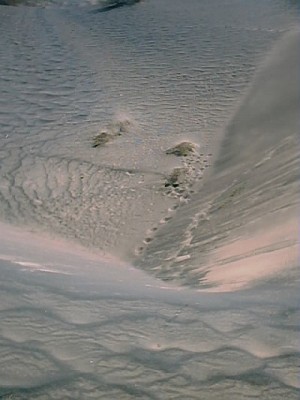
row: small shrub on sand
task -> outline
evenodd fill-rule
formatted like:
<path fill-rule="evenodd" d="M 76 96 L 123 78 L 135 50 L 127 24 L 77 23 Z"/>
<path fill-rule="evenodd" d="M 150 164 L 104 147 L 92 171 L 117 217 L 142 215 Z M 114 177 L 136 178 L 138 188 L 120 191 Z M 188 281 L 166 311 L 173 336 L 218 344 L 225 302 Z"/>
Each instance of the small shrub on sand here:
<path fill-rule="evenodd" d="M 92 147 L 94 148 L 103 146 L 110 141 L 115 139 L 119 136 L 121 136 L 125 133 L 129 132 L 130 128 L 132 124 L 130 120 L 126 118 L 122 119 L 116 120 L 112 122 L 98 134 L 93 137 L 92 142 Z"/>
<path fill-rule="evenodd" d="M 195 146 L 193 143 L 189 142 L 181 142 L 175 146 L 166 150 L 166 154 L 170 154 L 175 155 L 181 157 L 185 157 L 189 155 L 195 151 Z"/>
<path fill-rule="evenodd" d="M 166 182 L 165 183 L 165 187 L 169 187 L 171 186 L 175 188 L 185 181 L 186 173 L 186 172 L 185 168 L 175 168 L 167 178 Z"/>
<path fill-rule="evenodd" d="M 103 131 L 93 137 L 92 142 L 92 147 L 94 148 L 102 146 L 111 140 L 112 140 L 112 135 L 107 132 Z"/>

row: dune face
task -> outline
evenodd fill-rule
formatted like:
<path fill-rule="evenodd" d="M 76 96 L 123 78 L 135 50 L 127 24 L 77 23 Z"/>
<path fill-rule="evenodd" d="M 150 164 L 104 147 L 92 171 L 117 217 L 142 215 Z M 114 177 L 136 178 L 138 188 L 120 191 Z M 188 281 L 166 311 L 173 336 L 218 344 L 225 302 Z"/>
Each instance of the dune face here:
<path fill-rule="evenodd" d="M 299 122 L 299 40 L 297 4 L 291 1 L 225 1 L 172 0 L 116 1 L 80 0 L 13 2 L 0 0 L 0 327 L 0 398 L 7 400 L 125 399 L 264 400 L 298 399 L 300 394 L 299 373 L 299 278 L 298 274 Z"/>
<path fill-rule="evenodd" d="M 166 280 L 175 280 L 185 284 L 212 286 L 220 287 L 224 282 L 223 291 L 242 287 L 280 271 L 284 274 L 298 274 L 288 269 L 298 266 L 299 244 L 298 228 L 299 208 L 299 162 L 300 152 L 299 143 L 300 121 L 299 115 L 300 103 L 300 80 L 299 76 L 300 56 L 298 47 L 300 36 L 298 32 L 286 36 L 275 47 L 256 77 L 246 97 L 228 126 L 210 177 L 203 186 L 200 193 L 195 195 L 189 203 L 178 211 L 175 219 L 161 230 L 137 264 L 153 272 L 157 276 Z"/>

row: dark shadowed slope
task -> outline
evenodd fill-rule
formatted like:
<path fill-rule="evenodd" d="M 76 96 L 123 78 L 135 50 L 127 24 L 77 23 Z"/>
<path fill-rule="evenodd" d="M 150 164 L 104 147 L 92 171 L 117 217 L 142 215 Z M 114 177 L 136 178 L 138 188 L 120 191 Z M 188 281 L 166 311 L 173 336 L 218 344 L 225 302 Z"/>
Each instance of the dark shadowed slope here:
<path fill-rule="evenodd" d="M 126 6 L 130 6 L 138 3 L 142 1 L 140 0 L 111 0 L 109 1 L 104 1 L 102 5 L 102 7 L 95 9 L 91 12 L 96 13 L 101 13 L 106 12 L 119 8 Z"/>

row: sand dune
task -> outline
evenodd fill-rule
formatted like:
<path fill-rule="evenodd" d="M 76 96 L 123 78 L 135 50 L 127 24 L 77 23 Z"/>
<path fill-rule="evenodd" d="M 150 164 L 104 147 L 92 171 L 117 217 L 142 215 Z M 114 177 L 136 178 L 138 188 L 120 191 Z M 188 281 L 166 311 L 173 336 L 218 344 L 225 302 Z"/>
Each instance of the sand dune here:
<path fill-rule="evenodd" d="M 18 2 L 20 7 L 1 6 L 0 7 L 0 144 L 0 398 L 8 400 L 124 399 L 236 400 L 247 399 L 278 400 L 299 398 L 299 300 L 297 219 L 298 201 L 299 65 L 297 46 L 299 35 L 294 29 L 299 17 L 293 2 L 279 1 L 271 2 L 218 1 L 146 0 L 131 7 L 109 7 L 107 2 L 74 0 L 38 2 Z M 183 141 L 195 143 L 192 154 L 185 157 L 169 154 L 168 149 Z M 94 147 L 94 136 L 101 133 L 110 139 L 102 146 Z M 260 67 L 261 61 L 278 38 L 289 30 Z M 179 169 L 181 174 L 178 182 L 173 179 Z"/>
<path fill-rule="evenodd" d="M 288 29 L 293 20 L 280 6 L 274 7 L 268 21 L 251 21 L 241 5 L 233 4 L 210 22 L 211 6 L 209 2 L 203 4 L 201 10 L 186 7 L 181 13 L 182 2 L 153 2 L 144 2 L 133 7 L 123 7 L 110 13 L 96 14 L 90 13 L 94 6 L 83 8 L 74 6 L 67 8 L 1 7 L 1 63 L 2 67 L 1 98 L 1 159 L 0 216 L 2 220 L 52 232 L 117 255 L 131 261 L 152 238 L 157 229 L 174 215 L 174 210 L 188 199 L 204 173 L 208 171 L 215 145 L 240 96 L 251 80 L 258 61 L 282 31 Z M 198 171 L 180 193 L 169 193 L 164 184 L 175 167 L 185 167 L 185 160 L 165 155 L 165 151 L 181 140 L 189 140 L 199 145 L 199 160 L 189 165 L 188 171 Z M 124 120 L 130 121 L 129 130 L 102 148 L 92 149 L 92 138 L 100 131 Z M 237 23 L 237 15 L 245 19 L 245 24 Z M 259 29 L 263 22 L 265 30 Z"/>

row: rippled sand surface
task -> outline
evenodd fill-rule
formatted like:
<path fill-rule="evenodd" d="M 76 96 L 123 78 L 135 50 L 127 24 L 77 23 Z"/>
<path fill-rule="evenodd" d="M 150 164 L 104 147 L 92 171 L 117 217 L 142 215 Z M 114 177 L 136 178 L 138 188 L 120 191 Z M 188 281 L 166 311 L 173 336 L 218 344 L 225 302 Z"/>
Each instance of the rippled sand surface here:
<path fill-rule="evenodd" d="M 211 156 L 227 121 L 235 108 L 242 92 L 250 82 L 258 62 L 276 39 L 293 24 L 293 10 L 280 3 L 271 8 L 266 5 L 258 6 L 261 21 L 250 14 L 251 7 L 232 2 L 223 10 L 205 1 L 201 8 L 194 2 L 188 7 L 179 2 L 147 1 L 103 13 L 95 12 L 102 7 L 85 2 L 81 3 L 84 7 L 76 7 L 77 2 L 68 2 L 64 8 L 11 7 L 1 6 L 1 120 L 1 169 L 0 214 L 4 220 L 54 232 L 130 259 L 156 229 L 173 215 L 173 210 L 189 198 L 192 187 L 183 188 L 182 193 L 167 194 L 164 184 L 173 167 L 185 167 L 186 161 L 166 156 L 165 150 L 181 140 L 191 140 L 198 145 L 199 157 L 188 165 L 192 186 L 201 180 L 201 176 L 209 167 Z M 129 122 L 127 131 L 103 148 L 92 149 L 92 137 L 102 130 L 109 129 L 125 121 Z"/>
<path fill-rule="evenodd" d="M 272 282 L 260 289 L 229 294 L 203 293 L 161 283 L 119 262 L 62 241 L 56 241 L 7 227 L 5 235 L 1 235 L 0 349 L 1 354 L 0 394 L 3 399 L 226 399 L 297 399 L 299 395 L 299 353 L 298 342 L 299 300 L 297 285 L 286 282 Z M 1 232 L 6 228 L 2 225 Z"/>
<path fill-rule="evenodd" d="M 300 394 L 299 373 L 299 241 L 298 237 L 299 183 L 299 36 L 297 3 L 290 1 L 168 1 L 153 0 L 116 2 L 92 1 L 19 1 L 1 0 L 0 8 L 0 272 L 0 399 L 58 399 L 192 399 L 199 400 L 298 399 Z M 169 155 L 167 150 L 181 141 L 193 141 L 195 151 L 186 158 Z M 93 147 L 95 135 L 103 133 L 110 139 L 103 146 Z M 178 167 L 183 175 L 177 185 L 170 185 Z"/>

